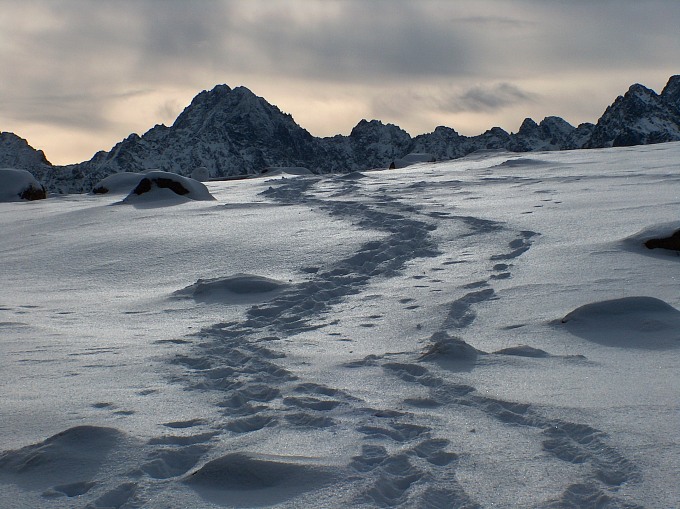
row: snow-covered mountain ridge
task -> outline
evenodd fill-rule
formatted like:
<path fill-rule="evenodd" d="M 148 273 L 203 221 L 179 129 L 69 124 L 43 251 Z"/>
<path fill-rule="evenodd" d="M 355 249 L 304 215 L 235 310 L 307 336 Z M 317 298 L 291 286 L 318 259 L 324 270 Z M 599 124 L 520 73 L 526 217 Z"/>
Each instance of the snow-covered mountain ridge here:
<path fill-rule="evenodd" d="M 497 126 L 477 136 L 467 137 L 448 127 L 440 126 L 430 133 L 412 137 L 400 127 L 375 120 L 359 122 L 348 136 L 315 137 L 296 123 L 292 117 L 244 87 L 231 88 L 225 84 L 199 93 L 178 117 L 172 126 L 157 125 L 141 136 L 133 133 L 107 152 L 101 151 L 88 161 L 63 167 L 52 166 L 41 151 L 32 150 L 26 141 L 11 133 L 2 133 L 0 137 L 0 165 L 30 170 L 53 192 L 89 192 L 94 184 L 112 173 L 156 169 L 188 175 L 197 167 L 206 167 L 214 178 L 261 173 L 267 167 L 285 166 L 306 167 L 317 173 L 358 171 L 389 166 L 391 162 L 413 152 L 430 153 L 438 160 L 454 159 L 478 150 L 501 149 L 519 152 L 640 145 L 680 140 L 680 74 L 671 77 L 660 95 L 637 83 L 610 105 L 596 124 L 585 123 L 575 127 L 559 117 L 549 116 L 538 123 L 527 117 L 516 133 L 508 133 Z"/>

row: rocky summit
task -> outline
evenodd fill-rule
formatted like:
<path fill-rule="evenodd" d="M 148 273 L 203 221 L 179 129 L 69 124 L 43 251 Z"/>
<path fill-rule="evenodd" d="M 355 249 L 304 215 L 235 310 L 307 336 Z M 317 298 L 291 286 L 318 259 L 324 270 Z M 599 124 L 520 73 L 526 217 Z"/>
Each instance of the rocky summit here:
<path fill-rule="evenodd" d="M 91 160 L 68 166 L 52 166 L 41 151 L 33 149 L 26 141 L 12 133 L 0 133 L 0 166 L 27 169 L 39 178 L 52 193 L 90 192 L 94 184 L 107 176 L 121 171 L 136 172 L 154 169 L 188 175 L 198 168 L 205 168 L 212 178 L 258 174 L 271 167 L 305 167 L 316 173 L 347 172 L 389 167 L 392 162 L 411 153 L 431 154 L 435 160 L 455 159 L 478 150 L 499 149 L 521 152 L 637 145 L 680 140 L 680 75 L 671 77 L 660 95 L 637 83 L 610 105 L 596 124 L 585 123 L 575 127 L 559 117 L 547 117 L 538 123 L 527 117 L 516 133 L 509 133 L 496 126 L 477 136 L 462 136 L 452 128 L 439 126 L 433 132 L 412 137 L 400 127 L 375 120 L 361 120 L 347 136 L 315 137 L 296 123 L 292 117 L 244 87 L 231 88 L 224 84 L 199 93 L 170 126 L 157 125 L 141 136 L 133 133 L 106 152 L 98 152 Z"/>

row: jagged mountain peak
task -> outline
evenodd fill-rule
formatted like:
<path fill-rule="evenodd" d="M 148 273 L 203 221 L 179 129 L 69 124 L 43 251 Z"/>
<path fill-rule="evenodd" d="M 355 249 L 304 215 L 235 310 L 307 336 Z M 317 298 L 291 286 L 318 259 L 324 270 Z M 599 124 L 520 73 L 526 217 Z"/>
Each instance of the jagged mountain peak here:
<path fill-rule="evenodd" d="M 409 142 L 411 138 L 409 134 L 398 126 L 389 123 L 385 124 L 378 120 L 373 120 L 369 121 L 362 119 L 351 131 L 349 138 L 355 140 L 362 140 L 370 142 L 375 142 L 386 141 L 390 139 L 400 140 L 398 142 Z"/>
<path fill-rule="evenodd" d="M 672 93 L 676 80 L 672 80 L 671 87 L 664 98 L 652 90 L 639 84 L 632 85 L 624 95 L 619 97 L 607 108 L 595 127 L 590 140 L 586 143 L 585 148 L 595 148 L 613 146 L 626 146 L 666 142 L 680 139 L 680 113 L 667 99 Z"/>
<path fill-rule="evenodd" d="M 36 149 L 29 145 L 28 141 L 11 132 L 0 132 L 0 167 L 10 167 L 30 170 L 31 169 L 47 166 L 52 166 L 46 157 L 43 151 Z"/>
<path fill-rule="evenodd" d="M 352 130 L 349 136 L 357 135 L 361 133 L 366 132 L 377 130 L 382 130 L 390 126 L 397 127 L 391 124 L 386 124 L 379 120 L 373 119 L 369 121 L 365 119 L 361 119 Z"/>
<path fill-rule="evenodd" d="M 519 129 L 518 134 L 527 135 L 536 133 L 540 132 L 539 126 L 533 119 L 529 118 L 525 118 L 521 125 Z"/>
<path fill-rule="evenodd" d="M 656 92 L 638 83 L 631 85 L 628 90 L 626 94 L 633 96 L 657 96 Z"/>
<path fill-rule="evenodd" d="M 562 118 L 557 116 L 547 116 L 540 122 L 539 126 L 543 128 L 548 128 L 554 130 L 558 130 L 567 133 L 576 128 L 571 124 Z"/>
<path fill-rule="evenodd" d="M 661 93 L 661 97 L 669 104 L 671 105 L 680 112 L 680 75 L 671 76 L 666 85 Z"/>
<path fill-rule="evenodd" d="M 437 126 L 434 130 L 432 134 L 445 135 L 449 137 L 460 137 L 460 134 L 452 128 L 444 126 Z"/>

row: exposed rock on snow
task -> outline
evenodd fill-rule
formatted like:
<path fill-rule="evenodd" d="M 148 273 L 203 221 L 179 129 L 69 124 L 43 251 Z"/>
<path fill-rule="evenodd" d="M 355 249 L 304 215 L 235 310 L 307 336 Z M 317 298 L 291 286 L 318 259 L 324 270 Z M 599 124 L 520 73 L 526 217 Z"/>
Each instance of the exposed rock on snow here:
<path fill-rule="evenodd" d="M 26 200 L 30 201 L 34 200 L 45 199 L 47 195 L 45 188 L 40 184 L 30 172 L 26 170 L 10 168 L 4 168 L 0 170 L 0 201 L 15 201 Z"/>
<path fill-rule="evenodd" d="M 652 297 L 627 297 L 618 299 L 609 300 L 587 304 L 576 309 L 565 316 L 561 321 L 570 333 L 604 345 L 641 348 L 659 348 L 680 347 L 680 311 L 663 301 Z"/>
<path fill-rule="evenodd" d="M 680 251 L 680 230 L 678 230 L 668 237 L 651 239 L 645 242 L 645 246 L 649 249 L 664 249 L 676 251 Z"/>
<path fill-rule="evenodd" d="M 678 258 L 678 251 L 680 251 L 680 222 L 676 221 L 674 222 L 656 225 L 651 226 L 621 241 L 621 246 L 625 249 L 649 256 L 654 256 Z"/>
<path fill-rule="evenodd" d="M 288 286 L 286 283 L 261 276 L 249 274 L 236 274 L 222 278 L 200 279 L 195 283 L 181 290 L 176 291 L 173 295 L 182 298 L 192 298 L 199 302 L 214 303 L 226 303 L 246 300 L 250 301 L 261 300 L 267 296 L 271 297 L 279 291 Z"/>

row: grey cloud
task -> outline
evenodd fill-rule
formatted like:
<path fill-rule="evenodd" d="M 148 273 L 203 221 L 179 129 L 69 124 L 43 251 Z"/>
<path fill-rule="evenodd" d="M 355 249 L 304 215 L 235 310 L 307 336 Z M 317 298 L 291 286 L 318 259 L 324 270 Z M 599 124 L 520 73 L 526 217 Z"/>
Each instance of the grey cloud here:
<path fill-rule="evenodd" d="M 448 111 L 454 113 L 467 111 L 478 112 L 492 112 L 515 105 L 534 101 L 537 97 L 536 94 L 523 90 L 516 86 L 508 83 L 500 83 L 500 84 L 489 86 L 477 86 L 466 91 L 460 95 L 447 98 L 441 105 Z"/>
<path fill-rule="evenodd" d="M 480 28 L 486 29 L 490 28 L 495 29 L 521 29 L 531 27 L 536 25 L 536 22 L 507 16 L 489 15 L 483 16 L 471 16 L 455 18 L 451 19 L 454 23 L 468 25 L 474 25 Z"/>
<path fill-rule="evenodd" d="M 515 106 L 534 102 L 540 99 L 538 94 L 524 90 L 514 84 L 506 83 L 500 83 L 495 85 L 485 86 L 479 85 L 459 93 L 452 92 L 444 87 L 436 87 L 427 91 L 415 89 L 400 90 L 375 95 L 370 102 L 370 114 L 380 119 L 394 119 L 402 122 L 414 117 L 427 117 L 433 113 L 444 113 L 451 114 L 467 112 L 486 113 L 494 113 Z"/>
<path fill-rule="evenodd" d="M 108 129 L 116 123 L 105 116 L 103 112 L 105 105 L 117 100 L 134 97 L 146 93 L 142 90 L 120 93 L 105 93 L 101 94 L 89 93 L 16 95 L 12 99 L 12 108 L 8 108 L 0 102 L 0 109 L 7 110 L 5 118 L 23 122 L 30 121 L 40 124 L 88 130 L 97 129 Z"/>
<path fill-rule="evenodd" d="M 579 0 L 458 0 L 454 2 L 430 0 L 284 0 L 118 0 L 111 2 L 92 0 L 4 0 L 0 14 L 0 118 L 81 125 L 88 130 L 106 126 L 113 93 L 168 87 L 202 90 L 221 82 L 255 88 L 262 82 L 280 82 L 283 88 L 302 82 L 373 91 L 375 111 L 394 109 L 415 114 L 422 109 L 493 112 L 536 99 L 510 83 L 553 76 L 591 75 L 596 88 L 598 76 L 613 70 L 631 76 L 627 83 L 646 80 L 641 70 L 680 67 L 680 38 L 676 35 L 680 16 L 680 3 L 676 0 L 605 0 L 598 2 Z M 462 77 L 466 83 L 502 83 L 477 87 L 464 93 L 425 93 L 422 89 L 433 83 L 459 84 Z M 399 87 L 403 94 L 394 102 L 378 97 L 388 88 L 392 93 Z M 160 112 L 170 116 L 170 105 Z"/>
<path fill-rule="evenodd" d="M 250 40 L 250 52 L 257 57 L 245 64 L 266 72 L 296 72 L 305 77 L 318 80 L 378 82 L 387 79 L 407 79 L 411 76 L 440 76 L 446 74 L 467 72 L 474 65 L 472 49 L 468 40 L 457 33 L 443 20 L 429 17 L 416 3 L 393 1 L 389 2 L 341 2 L 334 5 L 338 7 L 333 16 L 302 17 L 298 12 L 269 8 L 258 18 L 234 28 L 242 37 L 244 33 L 258 34 Z"/>

